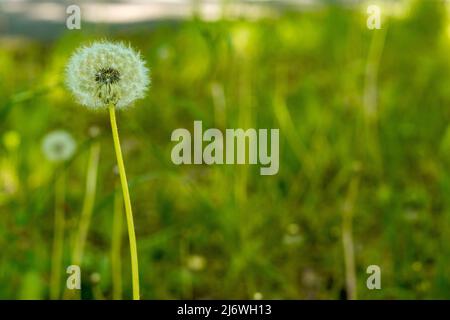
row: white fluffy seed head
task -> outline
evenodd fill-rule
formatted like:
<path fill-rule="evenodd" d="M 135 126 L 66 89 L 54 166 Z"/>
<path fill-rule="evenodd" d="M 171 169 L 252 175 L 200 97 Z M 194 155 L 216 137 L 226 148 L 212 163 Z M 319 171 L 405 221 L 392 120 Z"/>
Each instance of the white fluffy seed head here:
<path fill-rule="evenodd" d="M 76 148 L 76 143 L 72 137 L 68 132 L 61 130 L 56 130 L 46 135 L 43 140 L 42 147 L 42 151 L 49 161 L 55 162 L 59 162 L 68 160 L 72 157 L 75 152 Z"/>
<path fill-rule="evenodd" d="M 70 59 L 66 69 L 66 81 L 67 85 L 79 103 L 90 108 L 103 108 L 112 104 L 119 109 L 130 106 L 136 100 L 144 97 L 147 89 L 150 83 L 149 72 L 139 53 L 121 43 L 101 42 L 96 42 L 89 46 L 83 47 L 77 50 Z"/>

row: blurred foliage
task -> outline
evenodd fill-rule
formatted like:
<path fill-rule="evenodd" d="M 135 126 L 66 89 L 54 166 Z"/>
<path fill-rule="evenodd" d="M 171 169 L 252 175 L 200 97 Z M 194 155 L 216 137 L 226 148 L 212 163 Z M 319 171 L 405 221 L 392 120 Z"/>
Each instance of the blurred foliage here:
<path fill-rule="evenodd" d="M 207 22 L 196 19 L 180 22 L 159 22 L 151 28 L 133 28 L 111 32 L 107 26 L 83 26 L 82 31 L 70 31 L 53 43 L 3 40 L 0 49 L 0 226 L 0 298 L 48 298 L 55 179 L 63 169 L 47 162 L 40 149 L 43 136 L 55 128 L 70 131 L 80 145 L 75 158 L 65 165 L 67 178 L 65 266 L 70 265 L 70 252 L 84 197 L 88 147 L 95 141 L 102 143 L 98 190 L 82 268 L 82 297 L 86 299 L 112 297 L 111 255 L 113 204 L 118 178 L 114 173 L 115 159 L 106 112 L 92 112 L 77 105 L 63 85 L 64 66 L 71 53 L 82 44 L 101 38 L 126 41 L 141 51 L 152 72 L 152 84 L 149 96 L 118 116 L 136 221 L 142 293 L 144 299 L 197 298 L 337 299 L 346 297 L 344 258 L 341 236 L 342 212 L 349 203 L 353 208 L 353 233 L 358 294 L 361 299 L 450 298 L 450 101 L 449 44 L 447 9 L 442 1 L 416 1 L 403 16 L 383 16 L 383 30 L 367 30 L 365 10 L 331 5 L 312 11 L 292 12 L 253 21 L 238 19 Z M 203 128 L 280 128 L 280 172 L 274 176 L 259 176 L 259 166 L 174 166 L 170 159 L 172 130 L 183 127 L 192 130 L 194 120 L 203 120 Z M 132 296 L 127 233 L 122 231 L 123 290 L 125 299 Z M 368 291 L 366 268 L 373 263 L 382 269 L 382 290 Z M 360 182 L 355 197 L 348 198 L 349 186 L 356 178 Z M 91 139 L 88 131 L 94 126 L 101 128 L 101 135 Z"/>

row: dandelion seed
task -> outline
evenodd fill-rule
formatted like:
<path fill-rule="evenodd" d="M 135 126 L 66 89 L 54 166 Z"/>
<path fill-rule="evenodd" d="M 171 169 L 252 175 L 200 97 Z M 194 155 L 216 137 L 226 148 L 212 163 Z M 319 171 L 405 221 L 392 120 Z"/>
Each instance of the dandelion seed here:
<path fill-rule="evenodd" d="M 89 46 L 83 47 L 76 52 L 71 58 L 66 69 L 66 81 L 67 85 L 79 103 L 90 108 L 102 108 L 107 107 L 111 104 L 120 109 L 130 106 L 135 100 L 143 98 L 147 90 L 150 83 L 149 72 L 139 54 L 131 48 L 119 43 L 103 42 L 97 42 Z"/>
<path fill-rule="evenodd" d="M 74 140 L 71 135 L 67 132 L 62 130 L 58 130 L 50 133 L 45 136 L 42 145 L 42 149 L 44 154 L 49 161 L 56 162 L 66 161 L 72 157 L 76 150 L 76 144 Z"/>

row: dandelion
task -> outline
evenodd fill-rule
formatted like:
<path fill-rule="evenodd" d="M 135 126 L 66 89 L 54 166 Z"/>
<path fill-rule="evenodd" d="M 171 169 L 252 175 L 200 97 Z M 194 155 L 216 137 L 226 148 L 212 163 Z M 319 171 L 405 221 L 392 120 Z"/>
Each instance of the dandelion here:
<path fill-rule="evenodd" d="M 80 48 L 71 58 L 66 69 L 66 79 L 67 85 L 79 103 L 87 107 L 95 109 L 109 109 L 110 119 L 115 150 L 125 206 L 130 246 L 133 292 L 133 299 L 139 300 L 139 278 L 137 249 L 131 203 L 117 125 L 116 116 L 116 109 L 122 109 L 128 107 L 136 100 L 144 97 L 150 83 L 149 72 L 139 54 L 129 47 L 122 44 L 106 42 L 98 42 L 86 47 Z"/>
<path fill-rule="evenodd" d="M 42 149 L 44 154 L 49 161 L 56 162 L 60 162 L 68 160 L 72 157 L 76 149 L 76 144 L 74 140 L 71 135 L 67 132 L 62 130 L 58 130 L 50 133 L 45 136 L 42 145 Z"/>
<path fill-rule="evenodd" d="M 122 44 L 106 42 L 97 42 L 88 47 L 83 47 L 76 52 L 71 58 L 66 69 L 66 83 L 79 103 L 87 107 L 96 109 L 103 108 L 113 105 L 118 109 L 124 108 L 132 105 L 135 100 L 140 99 L 144 97 L 150 83 L 148 71 L 138 52 Z"/>
<path fill-rule="evenodd" d="M 50 282 L 50 299 L 59 299 L 61 289 L 60 285 L 61 275 L 61 267 L 63 256 L 64 236 L 65 214 L 64 210 L 65 202 L 65 171 L 63 166 L 55 182 L 55 203 L 54 226 L 54 233 L 52 253 L 51 279 Z M 49 161 L 60 163 L 68 160 L 72 157 L 76 150 L 76 144 L 73 138 L 68 132 L 62 130 L 58 130 L 50 133 L 45 136 L 42 145 L 43 152 Z"/>

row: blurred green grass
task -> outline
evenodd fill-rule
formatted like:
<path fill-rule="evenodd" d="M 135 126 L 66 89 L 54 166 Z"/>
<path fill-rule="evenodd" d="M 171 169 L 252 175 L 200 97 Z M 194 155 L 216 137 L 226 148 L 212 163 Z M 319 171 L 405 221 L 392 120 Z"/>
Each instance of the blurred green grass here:
<path fill-rule="evenodd" d="M 53 184 L 58 172 L 42 155 L 40 141 L 52 129 L 64 129 L 73 134 L 80 146 L 74 160 L 67 164 L 67 185 L 65 266 L 70 264 L 70 238 L 74 234 L 81 209 L 91 127 L 100 127 L 101 155 L 97 197 L 82 268 L 82 298 L 112 298 L 111 247 L 114 188 L 118 179 L 113 172 L 115 161 L 106 112 L 91 112 L 77 105 L 62 84 L 65 63 L 77 46 L 102 38 L 127 41 L 141 51 L 151 70 L 152 84 L 148 97 L 126 112 L 120 112 L 119 119 L 135 215 L 140 262 L 141 292 L 143 299 L 196 298 L 253 298 L 259 294 L 268 299 L 337 299 L 346 297 L 344 261 L 341 238 L 342 217 L 347 205 L 353 206 L 353 233 L 358 294 L 361 299 L 450 298 L 450 174 L 450 93 L 448 16 L 446 6 L 438 1 L 416 1 L 406 16 L 383 19 L 383 30 L 367 30 L 364 11 L 331 6 L 308 12 L 286 12 L 280 16 L 252 21 L 242 19 L 207 22 L 196 19 L 176 23 L 162 22 L 153 28 L 111 33 L 105 28 L 86 28 L 81 32 L 68 32 L 52 44 L 33 41 L 5 41 L 0 50 L 0 136 L 4 138 L 0 148 L 0 298 L 48 298 L 51 244 L 53 233 Z M 258 166 L 174 166 L 170 159 L 172 129 L 183 127 L 192 130 L 193 120 L 203 120 L 204 127 L 231 128 L 280 128 L 280 170 L 277 176 L 260 176 Z M 382 271 L 382 291 L 366 290 L 366 266 L 378 264 Z M 124 296 L 131 297 L 129 254 L 126 244 L 122 247 Z M 358 179 L 356 195 L 349 197 L 350 184 Z M 100 275 L 100 281 L 91 281 L 91 274 Z M 128 241 L 124 230 L 123 243 Z"/>

